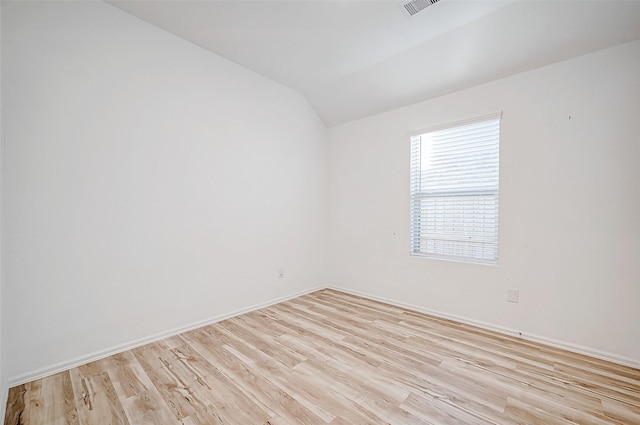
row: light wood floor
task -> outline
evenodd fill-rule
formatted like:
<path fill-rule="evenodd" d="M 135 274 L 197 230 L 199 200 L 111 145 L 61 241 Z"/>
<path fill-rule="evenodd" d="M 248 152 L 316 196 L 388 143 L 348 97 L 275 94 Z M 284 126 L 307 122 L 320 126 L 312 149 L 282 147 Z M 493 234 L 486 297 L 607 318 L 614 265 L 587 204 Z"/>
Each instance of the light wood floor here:
<path fill-rule="evenodd" d="M 304 425 L 415 424 L 640 424 L 640 370 L 617 365 L 330 290 L 324 290 L 154 343 L 10 389 L 5 425 L 108 424 L 171 424 Z"/>

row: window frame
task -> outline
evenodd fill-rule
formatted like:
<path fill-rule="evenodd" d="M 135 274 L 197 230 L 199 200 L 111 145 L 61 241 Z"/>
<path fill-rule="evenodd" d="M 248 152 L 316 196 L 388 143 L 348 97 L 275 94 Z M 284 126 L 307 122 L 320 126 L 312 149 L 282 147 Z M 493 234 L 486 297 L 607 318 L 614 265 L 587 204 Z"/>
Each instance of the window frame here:
<path fill-rule="evenodd" d="M 500 152 L 500 138 L 502 126 L 502 111 L 430 127 L 409 133 L 410 151 L 410 256 L 415 257 L 485 265 L 497 266 L 499 257 L 499 214 L 500 204 L 499 200 Z M 417 175 L 415 169 L 416 163 L 414 143 L 415 138 L 446 130 L 450 130 L 469 125 L 497 120 L 496 149 L 496 157 L 495 162 L 497 175 L 494 189 L 489 190 L 485 189 L 460 191 L 460 189 L 453 189 L 441 192 L 437 197 L 432 191 L 430 196 L 421 189 L 423 174 L 422 153 L 418 152 L 418 168 Z M 494 226 L 495 240 L 490 243 L 494 245 L 495 258 L 484 258 L 479 256 L 463 255 L 455 255 L 444 253 L 426 252 L 430 248 L 422 246 L 431 240 L 425 239 L 420 235 L 424 232 L 424 226 L 421 221 L 426 213 L 422 204 L 423 200 L 443 198 L 448 196 L 460 198 L 471 197 L 495 197 L 495 215 Z M 457 245 L 451 242 L 459 250 L 463 250 L 465 246 L 463 241 L 458 241 Z M 449 232 L 448 236 L 453 239 L 463 233 Z M 418 143 L 421 151 L 423 142 L 421 138 Z M 419 189 L 416 190 L 416 178 L 418 182 Z M 490 207 L 483 205 L 483 210 Z M 464 214 L 470 214 L 465 210 Z"/>

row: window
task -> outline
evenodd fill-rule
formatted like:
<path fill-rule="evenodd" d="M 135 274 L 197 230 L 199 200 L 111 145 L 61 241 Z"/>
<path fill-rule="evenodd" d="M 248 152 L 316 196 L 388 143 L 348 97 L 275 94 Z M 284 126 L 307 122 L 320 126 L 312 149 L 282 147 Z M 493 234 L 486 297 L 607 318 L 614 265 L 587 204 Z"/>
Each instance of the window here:
<path fill-rule="evenodd" d="M 431 130 L 411 136 L 411 179 L 410 183 L 411 201 L 411 255 L 434 258 L 496 264 L 498 255 L 498 197 L 499 175 L 499 134 L 501 113 Z"/>

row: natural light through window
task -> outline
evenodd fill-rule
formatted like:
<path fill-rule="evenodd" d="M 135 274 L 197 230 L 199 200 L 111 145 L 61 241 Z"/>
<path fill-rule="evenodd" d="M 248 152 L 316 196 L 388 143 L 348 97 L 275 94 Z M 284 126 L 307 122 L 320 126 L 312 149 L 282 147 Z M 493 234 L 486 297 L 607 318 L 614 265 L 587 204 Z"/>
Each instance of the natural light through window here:
<path fill-rule="evenodd" d="M 496 264 L 498 257 L 498 210 L 500 113 L 415 134 L 411 138 L 411 255 L 418 256 Z"/>

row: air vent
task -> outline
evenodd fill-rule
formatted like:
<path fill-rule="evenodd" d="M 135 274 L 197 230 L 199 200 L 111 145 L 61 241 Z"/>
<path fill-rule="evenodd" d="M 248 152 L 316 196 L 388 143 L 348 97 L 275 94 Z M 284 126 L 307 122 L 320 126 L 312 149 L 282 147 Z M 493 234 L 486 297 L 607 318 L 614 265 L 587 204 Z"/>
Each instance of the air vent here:
<path fill-rule="evenodd" d="M 412 16 L 423 10 L 428 7 L 438 2 L 440 0 L 413 0 L 404 4 L 403 7 L 408 14 Z"/>

